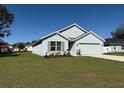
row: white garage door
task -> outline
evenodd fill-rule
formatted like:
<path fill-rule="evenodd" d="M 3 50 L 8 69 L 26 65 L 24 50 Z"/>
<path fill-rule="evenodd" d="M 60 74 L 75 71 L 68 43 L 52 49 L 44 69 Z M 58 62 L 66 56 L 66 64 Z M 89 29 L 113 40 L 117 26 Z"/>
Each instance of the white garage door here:
<path fill-rule="evenodd" d="M 79 47 L 81 54 L 101 54 L 102 52 L 102 47 L 100 43 L 79 43 Z"/>

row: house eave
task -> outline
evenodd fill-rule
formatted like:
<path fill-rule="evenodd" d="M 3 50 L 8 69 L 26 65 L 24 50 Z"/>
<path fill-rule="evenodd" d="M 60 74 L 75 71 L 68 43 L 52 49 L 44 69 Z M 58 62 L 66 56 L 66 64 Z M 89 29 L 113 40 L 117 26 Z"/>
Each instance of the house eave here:
<path fill-rule="evenodd" d="M 57 34 L 58 35 L 67 40 L 69 41 L 71 40 L 63 36 L 57 32 L 53 32 L 55 33 L 50 34 L 46 36 L 45 36 L 37 41 L 35 41 L 37 42 L 32 45 L 33 47 L 37 45 L 42 43 L 42 41 L 52 36 Z"/>

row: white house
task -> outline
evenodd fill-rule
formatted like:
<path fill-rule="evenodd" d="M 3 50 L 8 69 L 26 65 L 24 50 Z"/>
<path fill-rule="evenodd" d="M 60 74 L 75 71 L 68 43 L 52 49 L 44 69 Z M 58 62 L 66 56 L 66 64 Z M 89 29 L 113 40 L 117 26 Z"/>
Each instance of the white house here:
<path fill-rule="evenodd" d="M 110 46 L 104 46 L 104 53 L 108 53 L 112 52 L 112 50 Z"/>
<path fill-rule="evenodd" d="M 47 54 L 48 53 L 59 52 L 63 53 L 67 51 L 70 51 L 71 55 L 77 55 L 79 51 L 81 55 L 88 54 L 102 54 L 104 51 L 104 42 L 106 41 L 99 36 L 93 32 L 92 31 L 88 32 L 84 29 L 78 25 L 74 23 L 74 24 L 68 26 L 56 32 L 54 32 L 43 37 L 36 41 L 33 45 L 33 47 L 32 51 L 35 55 L 36 54 L 43 56 Z"/>
<path fill-rule="evenodd" d="M 25 47 L 27 51 L 32 51 L 32 45 L 30 44 L 28 45 L 25 46 Z"/>
<path fill-rule="evenodd" d="M 104 51 L 105 53 L 116 52 L 124 52 L 124 39 L 122 39 L 112 38 L 114 39 L 110 38 L 105 40 L 107 41 L 103 44 L 106 45 L 104 47 Z"/>
<path fill-rule="evenodd" d="M 104 46 L 104 53 L 117 52 L 124 52 L 124 44 L 119 44 L 115 43 L 113 44 L 112 44 L 108 46 Z"/>

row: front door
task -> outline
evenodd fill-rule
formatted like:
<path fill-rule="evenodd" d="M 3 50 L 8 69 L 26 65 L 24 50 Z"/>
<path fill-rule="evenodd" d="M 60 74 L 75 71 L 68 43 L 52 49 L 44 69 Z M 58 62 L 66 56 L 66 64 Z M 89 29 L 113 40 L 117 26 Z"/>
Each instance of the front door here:
<path fill-rule="evenodd" d="M 71 51 L 72 47 L 74 43 L 75 42 L 69 42 L 69 51 Z"/>

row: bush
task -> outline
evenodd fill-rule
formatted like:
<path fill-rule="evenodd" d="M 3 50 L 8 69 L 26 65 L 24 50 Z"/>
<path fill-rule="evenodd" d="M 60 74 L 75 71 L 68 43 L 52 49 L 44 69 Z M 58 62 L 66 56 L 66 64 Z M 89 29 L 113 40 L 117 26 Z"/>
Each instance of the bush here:
<path fill-rule="evenodd" d="M 51 58 L 64 57 L 71 57 L 71 56 L 70 52 L 63 52 L 65 53 L 58 52 L 54 52 L 52 53 L 45 53 L 47 54 L 43 57 L 46 58 Z"/>

